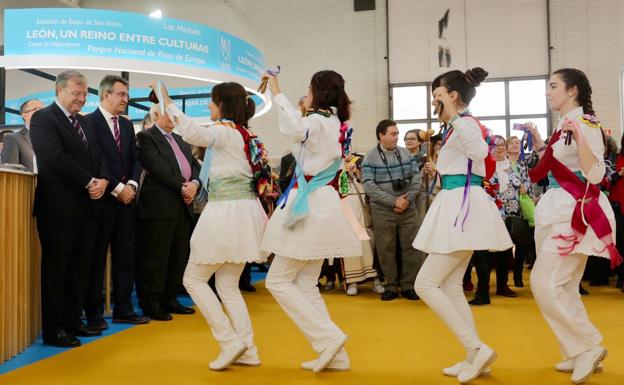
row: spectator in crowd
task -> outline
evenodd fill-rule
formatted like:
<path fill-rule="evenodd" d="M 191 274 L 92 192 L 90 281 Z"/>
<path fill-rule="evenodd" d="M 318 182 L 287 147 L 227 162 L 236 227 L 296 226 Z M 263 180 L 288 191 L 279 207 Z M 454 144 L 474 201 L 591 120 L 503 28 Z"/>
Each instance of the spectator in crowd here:
<path fill-rule="evenodd" d="M 97 223 L 103 209 L 101 199 L 107 188 L 109 176 L 91 122 L 79 114 L 86 101 L 87 93 L 87 79 L 79 72 L 71 70 L 57 74 L 55 86 L 56 101 L 33 114 L 30 127 L 31 138 L 37 161 L 38 179 L 33 211 L 36 217 L 42 252 L 41 262 L 42 316 L 43 342 L 50 345 L 64 347 L 76 347 L 82 343 L 75 336 L 100 336 L 101 331 L 89 328 L 81 322 L 81 318 L 97 233 Z"/>
<path fill-rule="evenodd" d="M 0 163 L 21 164 L 30 171 L 34 171 L 34 153 L 30 136 L 30 123 L 32 115 L 38 110 L 44 107 L 43 103 L 37 99 L 31 99 L 24 102 L 20 107 L 20 113 L 24 121 L 24 127 L 19 131 L 5 135 L 3 142 L 4 144 L 0 158 Z"/>
<path fill-rule="evenodd" d="M 521 142 L 517 137 L 513 136 L 506 140 L 507 156 L 515 176 L 519 178 L 522 186 L 516 191 L 521 197 L 524 193 L 534 202 L 537 196 L 533 190 L 533 186 L 528 175 L 529 165 L 526 158 L 520 160 Z M 536 252 L 534 238 L 534 222 L 530 227 L 531 236 L 516 244 L 514 256 L 514 265 L 513 274 L 514 286 L 519 288 L 524 287 L 523 278 L 523 273 L 525 261 L 529 260 L 534 261 Z M 511 207 L 507 214 L 519 215 L 519 211 L 514 211 L 515 207 Z M 527 122 L 526 126 L 535 125 L 531 122 Z M 521 210 L 522 215 L 526 218 L 525 213 Z M 510 200 L 509 205 L 515 206 Z M 535 205 L 531 205 L 533 209 Z"/>
<path fill-rule="evenodd" d="M 415 159 L 419 170 L 421 170 L 427 160 L 427 152 L 426 137 L 427 133 L 425 131 L 418 129 L 414 129 L 406 132 L 404 136 L 405 147 Z"/>
<path fill-rule="evenodd" d="M 153 127 L 154 123 L 153 124 L 152 118 L 149 112 L 144 116 L 144 117 L 142 121 L 142 130 L 146 130 L 152 127 Z"/>
<path fill-rule="evenodd" d="M 363 162 L 363 184 L 365 192 L 369 196 L 375 240 L 375 244 L 382 271 L 386 279 L 385 290 L 381 297 L 383 301 L 393 300 L 399 296 L 399 288 L 403 297 L 412 300 L 419 299 L 414 290 L 414 282 L 425 257 L 423 253 L 413 248 L 412 244 L 420 225 L 417 221 L 415 202 L 420 190 L 421 180 L 419 171 L 415 160 L 409 151 L 397 146 L 398 138 L 398 128 L 393 120 L 383 120 L 377 125 L 376 132 L 378 144 L 368 152 Z M 402 264 L 399 276 L 396 258 L 397 234 L 401 249 Z"/>
<path fill-rule="evenodd" d="M 190 145 L 182 140 L 178 134 L 172 133 L 174 124 L 166 111 L 162 114 L 158 104 L 153 104 L 150 112 L 155 125 L 137 134 L 141 163 L 146 173 L 138 203 L 137 247 L 139 260 L 137 285 L 140 304 L 145 315 L 155 320 L 166 321 L 173 319 L 170 313 L 179 314 L 191 314 L 196 311 L 192 308 L 183 306 L 177 300 L 177 295 L 181 287 L 183 275 L 190 251 L 189 245 L 193 212 L 193 201 L 200 185 L 199 178 L 199 163 L 192 157 Z"/>
<path fill-rule="evenodd" d="M 134 202 L 141 170 L 141 166 L 132 122 L 120 115 L 125 111 L 129 100 L 127 79 L 114 75 L 106 75 L 101 81 L 99 87 L 100 105 L 95 111 L 87 115 L 96 134 L 96 138 L 109 172 L 110 182 L 102 201 L 104 208 L 100 221 L 96 246 L 85 308 L 88 326 L 95 329 L 104 330 L 109 327 L 103 317 L 104 309 L 102 293 L 107 253 L 110 245 L 112 266 L 113 302 L 113 323 L 144 324 L 149 322 L 149 318 L 140 316 L 135 313 L 131 300 L 135 277 L 135 207 Z"/>

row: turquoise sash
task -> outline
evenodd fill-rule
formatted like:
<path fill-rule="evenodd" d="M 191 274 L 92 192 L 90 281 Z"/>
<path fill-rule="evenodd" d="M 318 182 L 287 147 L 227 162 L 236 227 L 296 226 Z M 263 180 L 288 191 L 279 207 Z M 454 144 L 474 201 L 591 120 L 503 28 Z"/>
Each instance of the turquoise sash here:
<path fill-rule="evenodd" d="M 561 187 L 553 175 L 552 172 L 549 172 L 548 175 L 549 184 L 549 188 L 559 188 Z M 573 173 L 584 183 L 586 183 L 586 179 L 583 176 L 581 171 L 577 171 Z"/>
<path fill-rule="evenodd" d="M 321 187 L 325 186 L 334 179 L 342 163 L 342 158 L 338 158 L 333 164 L 313 177 L 310 181 L 307 181 L 298 161 L 295 171 L 298 185 L 298 193 L 291 207 L 286 221 L 284 224 L 285 227 L 292 227 L 296 225 L 296 223 L 305 218 L 309 212 L 309 194 Z"/>
<path fill-rule="evenodd" d="M 453 175 L 441 175 L 441 189 L 449 190 L 466 186 L 466 181 L 467 175 L 463 174 L 457 174 Z M 471 175 L 470 185 L 475 186 L 482 186 L 484 178 L 475 174 Z"/>

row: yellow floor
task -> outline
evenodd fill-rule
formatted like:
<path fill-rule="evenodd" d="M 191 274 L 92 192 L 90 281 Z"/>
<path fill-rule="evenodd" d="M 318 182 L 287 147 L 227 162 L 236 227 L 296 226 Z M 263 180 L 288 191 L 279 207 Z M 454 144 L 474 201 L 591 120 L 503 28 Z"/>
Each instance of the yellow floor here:
<path fill-rule="evenodd" d="M 210 371 L 206 364 L 218 354 L 217 346 L 201 316 L 176 316 L 173 322 L 153 322 L 149 325 L 136 327 L 1 376 L 0 384 L 41 385 L 88 385 L 111 384 L 121 385 L 266 384 L 458 384 L 455 379 L 442 376 L 439 370 L 463 358 L 462 348 L 448 330 L 421 301 L 413 302 L 401 298 L 390 302 L 383 302 L 366 287 L 355 297 L 348 297 L 340 290 L 325 296 L 333 318 L 351 337 L 346 346 L 352 361 L 352 370 L 348 372 L 327 372 L 317 375 L 299 369 L 299 362 L 315 358 L 303 337 L 264 288 L 262 283 L 257 283 L 258 292 L 246 296 L 255 329 L 256 339 L 263 363 L 257 368 L 236 367 L 220 373 Z M 568 375 L 555 372 L 553 366 L 560 358 L 556 341 L 540 314 L 528 288 L 518 289 L 519 298 L 512 299 L 493 296 L 493 305 L 473 309 L 482 339 L 495 348 L 499 356 L 492 368 L 493 377 L 476 380 L 474 384 L 554 384 L 570 384 Z M 589 288 L 592 294 L 584 298 L 591 318 L 604 335 L 609 354 L 604 363 L 605 372 L 594 376 L 586 383 L 611 385 L 621 383 L 624 376 L 624 293 L 612 288 Z"/>

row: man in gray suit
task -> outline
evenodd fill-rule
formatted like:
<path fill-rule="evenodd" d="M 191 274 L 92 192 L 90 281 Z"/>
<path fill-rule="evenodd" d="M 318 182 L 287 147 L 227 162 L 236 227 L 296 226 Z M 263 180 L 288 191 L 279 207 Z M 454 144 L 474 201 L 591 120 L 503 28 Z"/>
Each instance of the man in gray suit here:
<path fill-rule="evenodd" d="M 43 103 L 37 99 L 32 99 L 23 103 L 20 107 L 20 112 L 25 124 L 21 130 L 4 136 L 4 146 L 1 155 L 0 163 L 21 164 L 31 171 L 35 171 L 33 161 L 34 157 L 34 153 L 30 137 L 30 121 L 33 114 L 38 110 L 44 107 Z"/>

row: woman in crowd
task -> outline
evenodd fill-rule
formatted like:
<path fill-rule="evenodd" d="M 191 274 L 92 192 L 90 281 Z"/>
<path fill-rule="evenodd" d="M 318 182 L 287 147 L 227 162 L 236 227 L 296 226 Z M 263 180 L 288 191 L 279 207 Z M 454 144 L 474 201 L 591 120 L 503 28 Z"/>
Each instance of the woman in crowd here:
<path fill-rule="evenodd" d="M 534 201 L 535 197 L 533 190 L 531 181 L 528 174 L 529 168 L 526 159 L 520 159 L 521 147 L 521 142 L 517 137 L 513 136 L 506 140 L 507 157 L 509 160 L 511 169 L 514 173 L 510 175 L 515 192 L 513 195 L 519 206 L 519 197 L 525 194 Z M 529 237 L 521 242 L 516 244 L 514 258 L 514 268 L 513 272 L 514 286 L 519 288 L 524 287 L 523 274 L 524 264 L 527 259 L 531 261 L 535 259 L 535 245 L 533 237 Z M 507 207 L 511 214 L 517 216 L 524 215 L 520 208 L 516 209 L 516 204 L 512 202 Z M 525 127 L 535 126 L 532 122 L 526 122 Z M 516 187 L 519 181 L 520 187 Z"/>
<path fill-rule="evenodd" d="M 486 184 L 486 191 L 492 195 L 504 221 L 510 215 L 520 216 L 519 194 L 527 191 L 529 182 L 527 173 L 523 176 L 516 172 L 507 156 L 507 147 L 505 139 L 501 136 L 495 135 L 493 141 L 495 146 L 494 151 L 494 156 L 496 160 L 496 171 L 492 177 Z M 485 305 L 490 304 L 489 287 L 491 267 L 496 267 L 496 281 L 497 285 L 496 294 L 508 297 L 517 297 L 516 293 L 509 288 L 507 283 L 508 279 L 509 264 L 513 259 L 513 248 L 496 252 L 489 252 L 482 250 L 474 253 L 472 260 L 477 273 L 478 281 L 475 298 L 468 302 L 472 305 Z"/>
<path fill-rule="evenodd" d="M 267 217 L 258 199 L 257 193 L 252 185 L 253 175 L 261 168 L 260 153 L 253 154 L 252 148 L 261 151 L 261 146 L 253 134 L 248 131 L 248 122 L 255 112 L 255 104 L 241 85 L 237 83 L 221 83 L 212 88 L 212 99 L 209 106 L 214 124 L 207 127 L 200 126 L 178 109 L 168 96 L 166 88 L 159 84 L 153 86 L 159 98 L 173 118 L 176 130 L 191 144 L 209 148 L 212 152 L 209 180 L 208 202 L 201 215 L 191 238 L 191 252 L 183 280 L 184 286 L 208 323 L 221 348 L 220 355 L 208 365 L 213 370 L 221 370 L 233 363 L 255 366 L 260 364 L 257 348 L 254 343 L 252 325 L 244 300 L 238 287 L 239 279 L 246 262 L 263 261 L 267 258 L 260 250 L 260 244 L 267 221 Z M 228 316 L 224 311 L 216 295 L 206 283 L 214 273 L 216 288 Z"/>
<path fill-rule="evenodd" d="M 605 176 L 604 145 L 600 124 L 594 116 L 591 97 L 592 89 L 586 76 L 581 70 L 566 68 L 554 71 L 548 82 L 546 95 L 551 109 L 562 116 L 546 147 L 535 127 L 531 131 L 541 161 L 530 172 L 531 180 L 536 181 L 548 176 L 550 188 L 541 198 L 535 210 L 535 237 L 537 256 L 531 275 L 531 288 L 539 308 L 558 340 L 564 360 L 556 365 L 556 370 L 572 372 L 571 381 L 577 385 L 589 378 L 607 354 L 607 350 L 601 345 L 602 336 L 589 319 L 578 291 L 579 285 L 589 254 L 609 258 L 613 267 L 622 262 L 614 243 L 615 218 L 607 197 L 601 193 L 597 185 Z"/>
<path fill-rule="evenodd" d="M 489 156 L 488 145 L 484 139 L 484 129 L 477 120 L 470 115 L 468 106 L 476 93 L 476 88 L 486 77 L 488 73 L 481 68 L 475 68 L 464 73 L 456 70 L 442 74 L 433 81 L 433 106 L 443 122 L 451 127 L 444 132 L 444 143 L 440 151 L 436 168 L 441 177 L 442 190 L 437 194 L 413 243 L 414 247 L 429 254 L 416 279 L 415 289 L 420 297 L 450 328 L 466 350 L 465 360 L 443 370 L 443 374 L 457 377 L 462 384 L 478 377 L 496 358 L 495 352 L 479 339 L 471 311 L 462 289 L 462 279 L 474 250 L 505 250 L 511 247 L 512 243 L 501 217 L 495 205 L 481 186 L 486 175 L 486 162 L 493 166 Z"/>
<path fill-rule="evenodd" d="M 343 347 L 348 338 L 331 319 L 317 286 L 317 280 L 324 258 L 358 256 L 362 254 L 361 243 L 342 212 L 336 183 L 338 172 L 342 164 L 344 136 L 341 138 L 341 125 L 350 118 L 350 101 L 344 89 L 344 81 L 341 75 L 333 71 L 318 71 L 311 79 L 307 98 L 303 102 L 305 114 L 290 103 L 279 87 L 277 76 L 267 75 L 270 88 L 278 114 L 280 132 L 294 144 L 293 154 L 296 159 L 295 178 L 296 184 L 283 194 L 286 201 L 278 201 L 278 207 L 269 221 L 261 249 L 275 254 L 266 281 L 266 286 L 280 305 L 304 334 L 318 355 L 318 359 L 301 364 L 304 369 L 319 372 L 327 367 L 331 369 L 349 369 L 349 357 Z"/>

